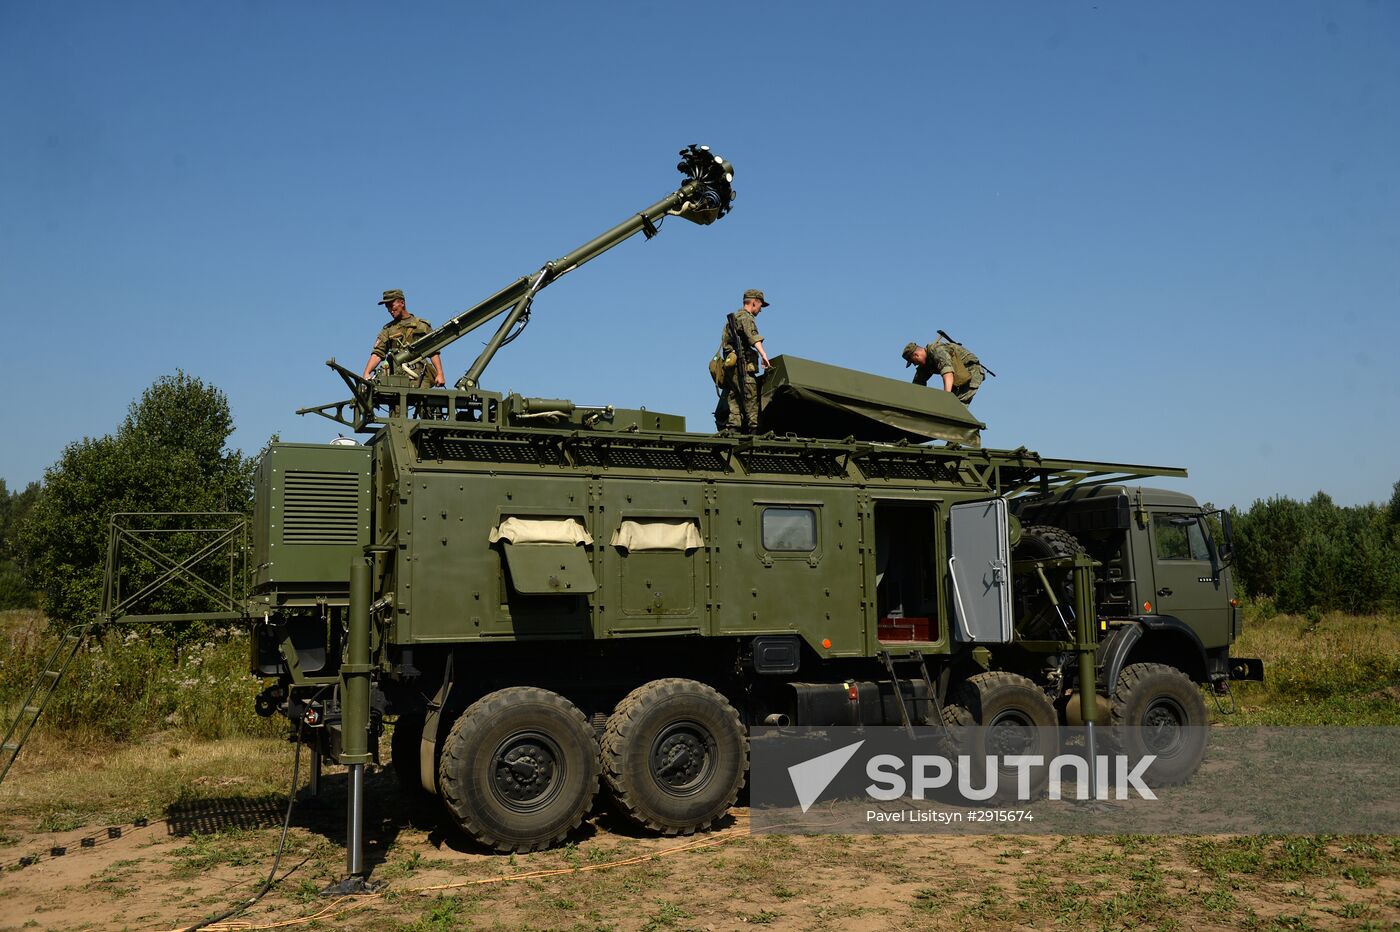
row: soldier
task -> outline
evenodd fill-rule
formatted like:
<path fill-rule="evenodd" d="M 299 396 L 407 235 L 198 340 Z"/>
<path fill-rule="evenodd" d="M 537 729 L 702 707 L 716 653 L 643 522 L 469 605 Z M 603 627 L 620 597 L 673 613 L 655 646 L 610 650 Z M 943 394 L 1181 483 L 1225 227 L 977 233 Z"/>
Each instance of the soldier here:
<path fill-rule="evenodd" d="M 722 334 L 719 357 L 723 366 L 723 397 L 727 405 L 728 416 L 724 426 L 730 429 L 754 433 L 758 432 L 759 396 L 757 380 L 760 359 L 765 370 L 771 365 L 763 345 L 763 338 L 757 330 L 755 319 L 764 307 L 769 306 L 762 291 L 751 289 L 744 292 L 742 308 L 728 316 Z"/>
<path fill-rule="evenodd" d="M 941 376 L 941 383 L 935 383 L 934 387 L 953 393 L 957 399 L 965 405 L 970 403 L 985 378 L 986 372 L 977 356 L 960 344 L 941 338 L 934 343 L 922 347 L 912 342 L 907 344 L 902 354 L 907 366 L 918 366 L 912 381 L 919 385 L 928 385 L 931 376 L 937 374 Z"/>
<path fill-rule="evenodd" d="M 407 346 L 433 329 L 429 323 L 408 313 L 403 290 L 384 290 L 380 304 L 386 307 L 392 319 L 379 333 L 364 371 L 363 378 L 368 379 L 379 364 L 392 353 Z M 418 360 L 401 368 L 403 372 L 416 380 L 414 387 L 441 387 L 445 385 L 440 354 L 434 354 L 430 360 Z"/>

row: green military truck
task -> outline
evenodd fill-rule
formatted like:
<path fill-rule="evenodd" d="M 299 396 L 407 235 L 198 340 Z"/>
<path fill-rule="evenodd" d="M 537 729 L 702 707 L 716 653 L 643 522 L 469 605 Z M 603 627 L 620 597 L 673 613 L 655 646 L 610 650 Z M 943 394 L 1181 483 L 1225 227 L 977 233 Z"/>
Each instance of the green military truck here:
<path fill-rule="evenodd" d="M 746 780 L 748 730 L 756 725 L 947 724 L 1051 728 L 1084 720 L 1151 726 L 1169 779 L 1185 779 L 1200 761 L 1205 689 L 1224 694 L 1231 680 L 1261 676 L 1259 662 L 1230 657 L 1239 626 L 1228 565 L 1230 540 L 1212 537 L 1202 508 L 1185 495 L 1123 484 L 1151 476 L 1184 477 L 1184 470 L 1045 458 L 1029 451 L 982 448 L 982 423 L 949 394 L 795 357 L 778 357 L 762 381 L 762 433 L 750 437 L 687 432 L 682 417 L 641 409 L 590 406 L 484 390 L 479 378 L 495 352 L 518 334 L 541 287 L 636 233 L 652 236 L 667 214 L 711 224 L 731 208 L 733 167 L 705 148 L 683 151 L 681 189 L 391 355 L 387 371 L 369 383 L 332 362 L 352 397 L 308 410 L 365 434 L 365 443 L 271 444 L 258 468 L 247 617 L 253 619 L 252 670 L 266 681 L 257 710 L 287 716 L 297 739 L 350 767 L 350 872 L 357 875 L 362 776 L 386 726 L 403 792 L 435 797 L 466 834 L 499 851 L 528 851 L 560 842 L 601 801 L 649 831 L 686 834 L 710 826 L 734 804 Z M 496 318 L 503 318 L 475 363 L 452 389 L 419 389 L 396 370 Z"/>

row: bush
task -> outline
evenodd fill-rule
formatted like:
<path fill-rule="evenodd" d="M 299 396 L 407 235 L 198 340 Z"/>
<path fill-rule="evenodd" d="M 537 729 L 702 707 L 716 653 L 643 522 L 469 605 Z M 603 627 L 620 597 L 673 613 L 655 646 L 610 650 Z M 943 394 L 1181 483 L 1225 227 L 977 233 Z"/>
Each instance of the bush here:
<path fill-rule="evenodd" d="M 248 633 L 239 629 L 212 630 L 181 643 L 166 634 L 148 627 L 115 627 L 92 637 L 83 645 L 39 721 L 36 730 L 73 740 L 125 741 L 155 732 L 173 729 L 200 739 L 219 739 L 239 735 L 275 735 L 286 727 L 255 716 L 252 704 L 261 684 L 248 672 Z M 13 714 L 44 667 L 62 631 L 48 626 L 42 613 L 32 612 L 0 612 L 0 631 L 6 635 L 0 649 L 0 702 Z"/>
<path fill-rule="evenodd" d="M 35 595 L 24 580 L 15 556 L 17 551 L 15 536 L 16 529 L 28 515 L 38 497 L 40 487 L 38 483 L 30 483 L 23 492 L 10 492 L 4 479 L 0 479 L 0 610 L 35 607 Z"/>

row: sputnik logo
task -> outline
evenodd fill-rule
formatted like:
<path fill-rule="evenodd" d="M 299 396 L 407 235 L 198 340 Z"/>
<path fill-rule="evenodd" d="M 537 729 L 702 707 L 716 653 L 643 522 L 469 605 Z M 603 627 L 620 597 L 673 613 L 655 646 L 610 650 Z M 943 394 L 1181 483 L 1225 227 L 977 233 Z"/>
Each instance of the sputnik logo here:
<path fill-rule="evenodd" d="M 864 743 L 865 739 L 788 767 L 788 771 L 802 811 L 805 814 Z"/>

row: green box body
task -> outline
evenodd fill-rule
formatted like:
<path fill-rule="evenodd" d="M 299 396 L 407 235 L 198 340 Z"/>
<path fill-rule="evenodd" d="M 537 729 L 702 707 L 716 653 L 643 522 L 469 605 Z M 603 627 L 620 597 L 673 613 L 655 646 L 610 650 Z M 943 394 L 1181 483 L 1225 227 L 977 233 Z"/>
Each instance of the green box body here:
<path fill-rule="evenodd" d="M 279 594 L 284 598 L 305 594 L 333 595 L 342 600 L 348 591 L 348 566 L 370 541 L 372 513 L 371 474 L 372 451 L 364 446 L 273 443 L 260 463 L 256 474 L 252 571 L 254 588 L 265 595 Z"/>

